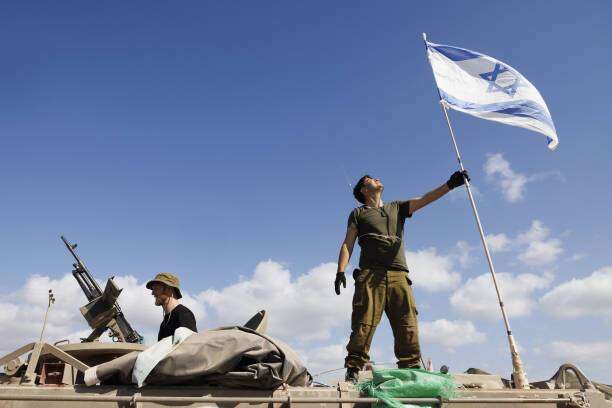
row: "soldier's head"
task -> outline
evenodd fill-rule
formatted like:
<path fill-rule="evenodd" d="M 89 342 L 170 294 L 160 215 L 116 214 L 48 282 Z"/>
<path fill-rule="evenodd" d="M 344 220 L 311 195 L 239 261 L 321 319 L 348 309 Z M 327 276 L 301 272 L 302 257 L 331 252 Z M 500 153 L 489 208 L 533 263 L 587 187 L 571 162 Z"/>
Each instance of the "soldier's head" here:
<path fill-rule="evenodd" d="M 362 204 L 366 204 L 366 197 L 374 195 L 378 193 L 382 193 L 384 187 L 380 180 L 369 175 L 365 175 L 359 179 L 353 190 L 353 194 L 356 200 Z"/>
<path fill-rule="evenodd" d="M 156 274 L 155 278 L 146 283 L 146 287 L 151 290 L 151 293 L 155 300 L 155 305 L 161 306 L 167 303 L 170 298 L 180 299 L 182 295 L 179 288 L 179 280 L 177 276 L 167 272 Z"/>

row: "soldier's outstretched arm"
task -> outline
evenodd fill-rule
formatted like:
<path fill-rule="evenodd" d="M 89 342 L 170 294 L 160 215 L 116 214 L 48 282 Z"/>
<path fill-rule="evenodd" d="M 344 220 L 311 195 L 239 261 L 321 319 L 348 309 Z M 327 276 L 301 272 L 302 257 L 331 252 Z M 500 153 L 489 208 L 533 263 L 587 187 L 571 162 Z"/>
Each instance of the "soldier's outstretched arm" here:
<path fill-rule="evenodd" d="M 467 170 L 463 171 L 457 171 L 451 175 L 448 181 L 435 189 L 420 197 L 410 200 L 410 213 L 413 213 L 420 209 L 437 200 L 453 189 L 464 184 L 466 179 L 470 180 Z"/>
<path fill-rule="evenodd" d="M 351 256 L 357 236 L 357 228 L 350 226 L 347 230 L 345 238 L 341 245 L 338 260 L 338 267 L 334 284 L 334 288 L 337 295 L 341 294 L 340 293 L 340 285 L 346 288 L 345 268 L 347 266 Z"/>

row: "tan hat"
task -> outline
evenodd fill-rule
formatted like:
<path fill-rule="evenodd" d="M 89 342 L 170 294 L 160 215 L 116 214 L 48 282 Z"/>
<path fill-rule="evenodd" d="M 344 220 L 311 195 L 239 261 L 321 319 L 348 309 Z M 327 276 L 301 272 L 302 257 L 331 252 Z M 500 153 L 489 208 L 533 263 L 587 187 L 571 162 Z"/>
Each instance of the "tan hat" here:
<path fill-rule="evenodd" d="M 179 278 L 175 275 L 171 273 L 167 272 L 163 272 L 157 274 L 154 279 L 151 280 L 146 283 L 146 288 L 151 289 L 152 284 L 156 282 L 161 283 L 174 289 L 177 299 L 183 298 L 179 288 Z"/>

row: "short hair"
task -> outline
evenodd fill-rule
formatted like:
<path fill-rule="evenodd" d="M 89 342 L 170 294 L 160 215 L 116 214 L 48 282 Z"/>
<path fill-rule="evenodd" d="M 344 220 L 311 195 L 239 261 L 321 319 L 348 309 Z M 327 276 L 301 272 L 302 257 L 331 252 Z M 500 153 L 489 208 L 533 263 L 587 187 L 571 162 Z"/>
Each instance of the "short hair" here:
<path fill-rule="evenodd" d="M 353 194 L 356 200 L 362 204 L 365 204 L 365 198 L 362 192 L 361 193 L 361 189 L 364 185 L 365 179 L 368 178 L 373 178 L 369 175 L 367 174 L 362 177 L 359 180 L 355 186 L 353 190 Z"/>

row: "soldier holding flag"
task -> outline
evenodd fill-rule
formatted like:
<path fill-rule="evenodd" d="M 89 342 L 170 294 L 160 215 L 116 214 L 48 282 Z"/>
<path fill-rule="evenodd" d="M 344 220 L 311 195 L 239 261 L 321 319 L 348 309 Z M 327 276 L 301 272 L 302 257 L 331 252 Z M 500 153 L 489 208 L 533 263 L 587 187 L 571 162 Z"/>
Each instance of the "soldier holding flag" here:
<path fill-rule="evenodd" d="M 419 367 L 421 358 L 418 336 L 417 311 L 406 264 L 403 240 L 403 231 L 405 219 L 411 217 L 413 213 L 442 197 L 454 188 L 463 185 L 468 175 L 466 171 L 457 171 L 451 175 L 450 179 L 444 184 L 422 196 L 411 200 L 383 203 L 381 198 L 384 186 L 379 179 L 366 175 L 359 180 L 353 191 L 355 198 L 363 205 L 353 210 L 349 215 L 346 236 L 340 248 L 337 273 L 334 284 L 336 294 L 340 294 L 341 285 L 346 287 L 345 269 L 352 253 L 355 241 L 361 246 L 359 269 L 354 270 L 355 289 L 351 322 L 352 331 L 347 348 L 348 354 L 345 360 L 346 381 L 356 381 L 359 370 L 369 361 L 369 350 L 374 332 L 384 311 L 390 320 L 395 342 L 394 349 L 399 368 L 412 368 Z"/>

